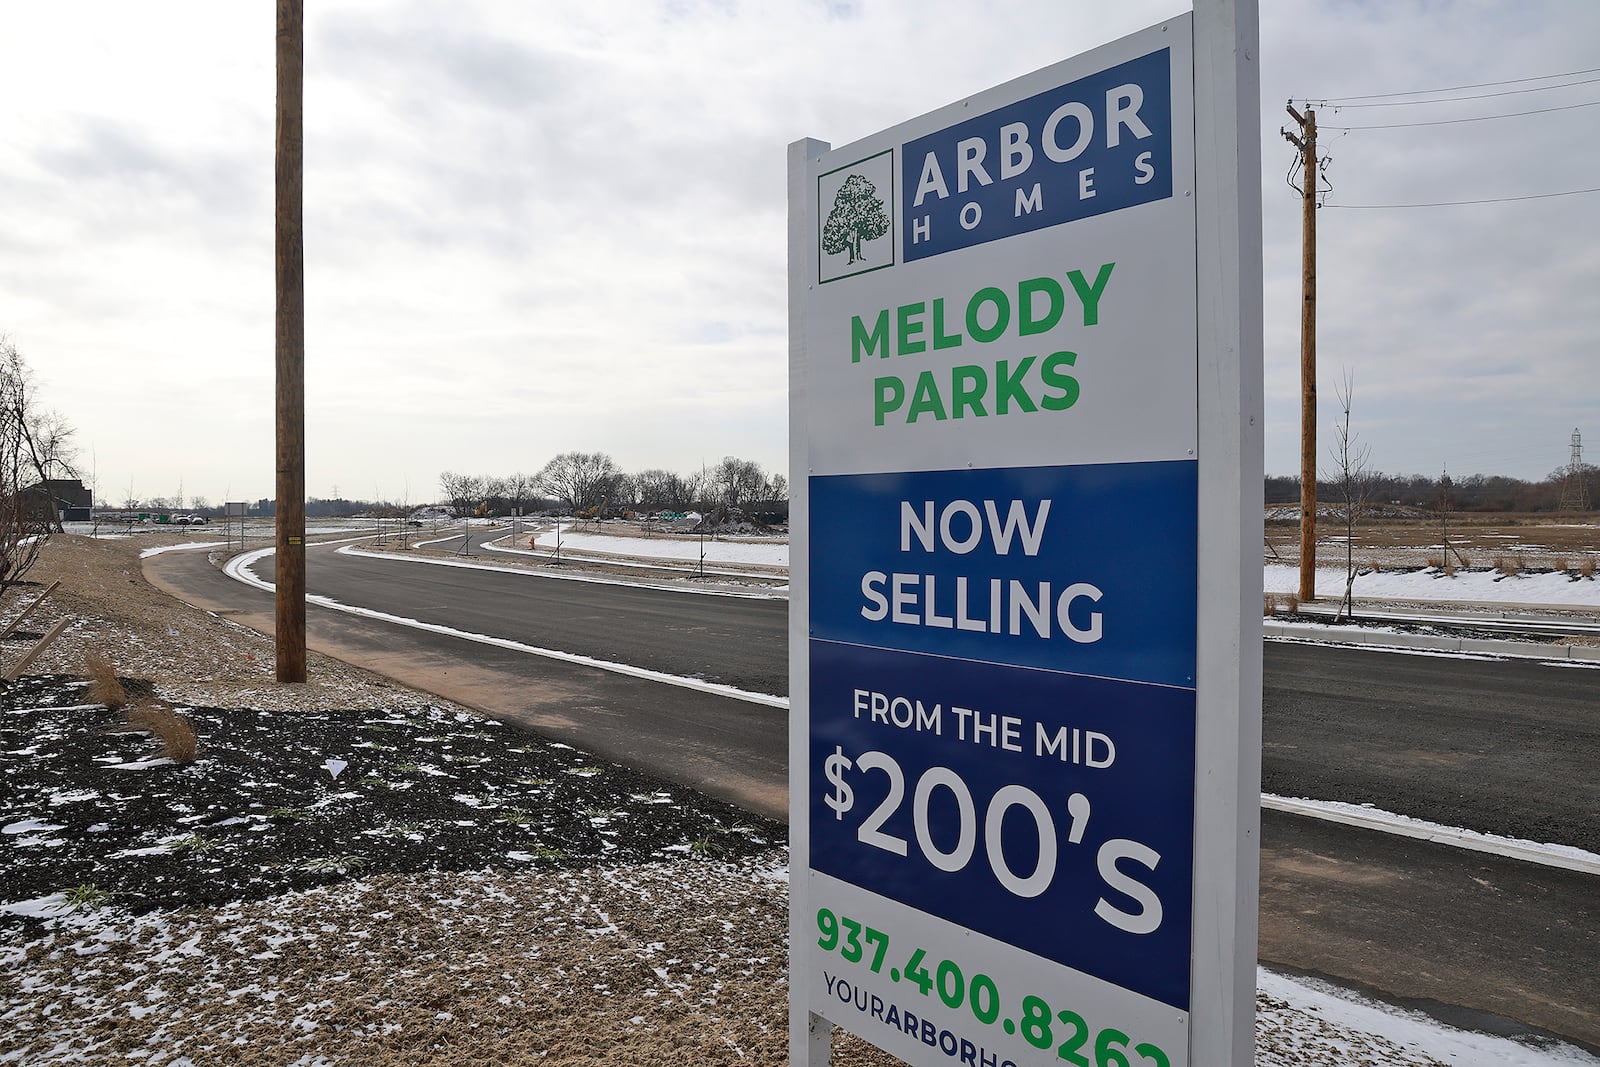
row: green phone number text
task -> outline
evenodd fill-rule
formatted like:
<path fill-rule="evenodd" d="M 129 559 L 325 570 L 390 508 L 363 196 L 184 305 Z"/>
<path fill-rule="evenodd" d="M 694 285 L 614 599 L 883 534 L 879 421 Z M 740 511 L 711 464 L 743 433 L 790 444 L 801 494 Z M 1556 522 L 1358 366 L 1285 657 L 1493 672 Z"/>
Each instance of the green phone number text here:
<path fill-rule="evenodd" d="M 1057 1058 L 1080 1067 L 1135 1067 L 1129 1052 L 1155 1067 L 1170 1067 L 1169 1057 L 1157 1044 L 1145 1042 L 1129 1047 L 1132 1037 L 1111 1027 L 1095 1031 L 1083 1017 L 1072 1010 L 1056 1010 L 1042 997 L 1030 994 L 1021 998 L 1019 1015 L 1005 1010 L 1002 995 L 994 979 L 979 972 L 968 978 L 956 961 L 944 960 L 931 964 L 924 949 L 916 948 L 901 966 L 891 966 L 888 973 L 891 982 L 910 981 L 924 997 L 936 994 L 949 1009 L 958 1010 L 965 1003 L 976 1020 L 986 1025 L 1000 1024 L 1007 1035 L 1018 1033 L 1037 1050 L 1056 1048 Z M 824 951 L 836 952 L 848 963 L 866 962 L 871 971 L 880 975 L 890 952 L 890 935 L 823 908 L 817 912 L 818 944 Z M 1059 1036 L 1054 1026 L 1059 1022 L 1066 1030 Z"/>

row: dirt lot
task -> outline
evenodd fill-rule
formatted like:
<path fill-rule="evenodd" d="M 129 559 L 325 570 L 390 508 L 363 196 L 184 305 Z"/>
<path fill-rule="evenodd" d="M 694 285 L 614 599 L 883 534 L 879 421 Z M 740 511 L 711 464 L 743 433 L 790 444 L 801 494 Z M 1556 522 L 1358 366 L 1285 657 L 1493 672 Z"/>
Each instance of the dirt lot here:
<path fill-rule="evenodd" d="M 1354 542 L 1357 565 L 1365 568 L 1439 566 L 1444 562 L 1447 538 L 1451 565 L 1462 567 L 1517 567 L 1522 570 L 1595 568 L 1600 562 L 1600 521 L 1541 515 L 1512 515 L 1452 514 L 1444 521 L 1438 516 L 1399 511 L 1372 516 L 1355 525 Z M 1276 506 L 1266 510 L 1266 561 L 1298 564 L 1300 545 L 1298 506 Z M 1317 557 L 1320 563 L 1343 559 L 1346 533 L 1342 518 L 1331 510 L 1319 509 Z"/>
<path fill-rule="evenodd" d="M 135 541 L 53 537 L 30 584 L 0 603 L 5 620 L 58 577 L 63 584 L 0 649 L 7 666 L 59 619 L 67 630 L 0 699 L 0 822 L 6 825 L 0 868 L 41 878 L 7 880 L 0 901 L 35 901 L 0 920 L 0 1063 L 185 1065 L 615 1063 L 782 1063 L 787 1043 L 787 882 L 781 828 L 535 737 L 510 741 L 472 712 L 313 653 L 307 685 L 274 681 L 272 638 L 170 599 L 144 582 L 138 551 L 192 538 L 166 532 Z M 178 767 L 153 758 L 153 737 L 106 731 L 119 718 L 87 693 L 86 651 L 106 655 L 135 703 L 158 700 L 188 714 L 199 734 L 199 761 Z M 841 1033 L 836 1062 L 875 1067 L 899 1062 Z M 628 844 L 627 824 L 670 808 L 671 819 L 649 818 L 647 856 Z M 338 781 L 320 766 L 326 754 L 350 759 Z M 355 745 L 336 741 L 351 732 L 377 732 Z M 276 796 L 293 777 L 299 796 Z"/>

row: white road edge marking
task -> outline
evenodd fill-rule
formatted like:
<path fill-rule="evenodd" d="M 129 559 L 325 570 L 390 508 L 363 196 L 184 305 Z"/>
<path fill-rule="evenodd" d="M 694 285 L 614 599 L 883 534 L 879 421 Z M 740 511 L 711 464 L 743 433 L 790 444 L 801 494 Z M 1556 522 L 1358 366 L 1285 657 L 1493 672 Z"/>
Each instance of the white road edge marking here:
<path fill-rule="evenodd" d="M 1263 808 L 1344 824 L 1592 875 L 1600 875 L 1600 855 L 1573 847 L 1522 840 L 1446 826 L 1362 805 L 1286 797 L 1262 793 L 1261 804 Z"/>
<path fill-rule="evenodd" d="M 318 595 L 307 595 L 307 602 L 346 613 L 504 649 L 583 666 L 787 711 L 790 702 L 784 697 L 747 691 L 731 686 L 654 671 L 627 664 L 604 660 L 470 632 L 346 604 Z M 235 557 L 224 567 L 225 573 L 236 580 L 263 590 L 274 591 L 275 586 L 251 574 L 247 568 L 276 549 L 267 548 Z"/>

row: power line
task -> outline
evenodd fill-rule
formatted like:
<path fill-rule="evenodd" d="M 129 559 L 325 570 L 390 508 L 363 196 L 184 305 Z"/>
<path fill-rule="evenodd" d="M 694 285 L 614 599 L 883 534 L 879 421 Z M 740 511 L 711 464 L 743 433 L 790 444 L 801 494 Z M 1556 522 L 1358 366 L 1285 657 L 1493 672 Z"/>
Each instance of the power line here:
<path fill-rule="evenodd" d="M 1323 104 L 1336 105 L 1352 101 L 1381 99 L 1386 97 L 1424 95 L 1434 93 L 1459 91 L 1468 89 L 1485 88 L 1505 85 L 1524 84 L 1528 82 L 1600 73 L 1600 67 L 1570 72 L 1506 80 L 1430 89 L 1337 98 L 1323 98 Z"/>
<path fill-rule="evenodd" d="M 1329 203 L 1322 205 L 1327 208 L 1360 209 L 1394 209 L 1473 205 L 1543 199 L 1600 192 L 1600 187 L 1589 188 L 1547 193 L 1468 200 L 1398 204 L 1341 204 Z"/>
<path fill-rule="evenodd" d="M 1558 84 L 1509 90 L 1501 92 L 1439 98 L 1426 100 L 1410 100 L 1368 103 L 1339 104 L 1324 100 L 1320 102 L 1325 106 L 1330 106 L 1336 111 L 1348 109 L 1422 105 L 1496 98 L 1592 84 L 1600 82 L 1600 78 L 1589 78 L 1578 81 L 1564 82 Z"/>
<path fill-rule="evenodd" d="M 1323 126 L 1322 129 L 1347 131 L 1404 128 L 1445 125 L 1494 120 L 1565 111 L 1600 105 L 1600 101 L 1591 101 L 1576 104 L 1514 113 L 1406 123 L 1365 125 L 1359 126 Z"/>

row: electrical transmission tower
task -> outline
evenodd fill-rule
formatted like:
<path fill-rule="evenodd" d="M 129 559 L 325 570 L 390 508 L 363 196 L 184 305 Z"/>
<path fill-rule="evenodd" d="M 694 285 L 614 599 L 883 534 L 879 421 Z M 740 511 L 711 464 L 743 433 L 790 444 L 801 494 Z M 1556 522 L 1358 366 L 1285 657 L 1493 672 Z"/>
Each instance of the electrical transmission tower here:
<path fill-rule="evenodd" d="M 1564 511 L 1589 511 L 1590 505 L 1582 456 L 1581 434 L 1576 427 L 1571 436 L 1571 457 L 1563 487 L 1559 510 Z"/>

